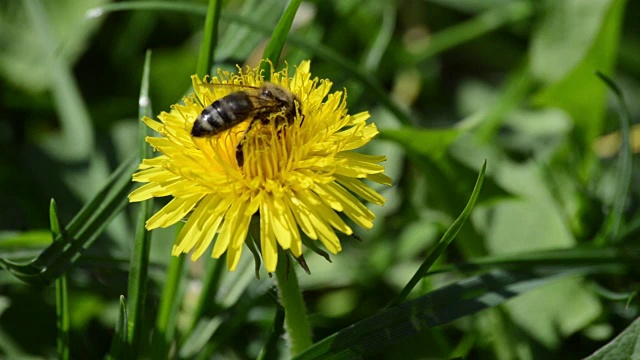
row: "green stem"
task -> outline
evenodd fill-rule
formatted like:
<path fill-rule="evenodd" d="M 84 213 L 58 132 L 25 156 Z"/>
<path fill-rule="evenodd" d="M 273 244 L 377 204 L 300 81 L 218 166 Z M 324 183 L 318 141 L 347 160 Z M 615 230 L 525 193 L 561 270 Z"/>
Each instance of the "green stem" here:
<path fill-rule="evenodd" d="M 205 21 L 204 33 L 197 64 L 197 75 L 201 78 L 208 74 L 211 70 L 213 62 L 214 50 L 217 44 L 218 36 L 218 29 L 222 0 L 210 0 Z"/>
<path fill-rule="evenodd" d="M 57 324 L 58 332 L 57 344 L 58 354 L 58 358 L 66 360 L 70 359 L 69 338 L 69 328 L 70 324 L 68 302 L 67 275 L 65 274 L 56 279 L 55 285 L 56 291 Z"/>
<path fill-rule="evenodd" d="M 301 3 L 301 0 L 291 0 L 275 28 L 263 54 L 263 59 L 269 59 L 275 67 L 277 66 L 281 53 L 290 31 L 296 13 Z M 270 65 L 264 61 L 260 66 L 260 70 L 264 75 L 266 80 L 269 80 L 270 74 Z"/>
<path fill-rule="evenodd" d="M 293 270 L 289 271 L 289 262 L 286 254 L 279 251 L 280 258 L 276 270 L 277 284 L 280 301 L 285 311 L 285 326 L 290 342 L 290 355 L 294 356 L 299 354 L 312 345 L 310 325 L 308 321 L 304 302 L 295 271 Z"/>
<path fill-rule="evenodd" d="M 69 336 L 70 319 L 68 299 L 67 278 L 66 272 L 57 278 L 55 282 L 56 296 L 56 304 L 57 326 L 58 331 L 57 344 L 58 358 L 61 359 L 66 360 L 70 359 Z M 62 234 L 62 232 L 58 217 L 57 205 L 53 198 L 51 199 L 50 206 L 50 225 L 53 241 Z"/>

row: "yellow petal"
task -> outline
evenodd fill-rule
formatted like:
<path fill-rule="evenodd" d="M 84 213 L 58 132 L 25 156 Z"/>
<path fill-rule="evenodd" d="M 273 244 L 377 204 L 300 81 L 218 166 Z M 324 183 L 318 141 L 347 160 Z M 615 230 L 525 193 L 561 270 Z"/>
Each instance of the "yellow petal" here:
<path fill-rule="evenodd" d="M 309 212 L 310 219 L 320 240 L 327 249 L 334 254 L 342 250 L 339 240 L 334 231 L 316 211 L 315 205 L 319 204 L 310 196 L 310 193 L 302 193 L 299 194 L 301 202 L 304 203 Z"/>
<path fill-rule="evenodd" d="M 165 228 L 174 224 L 184 218 L 204 196 L 204 194 L 194 194 L 192 195 L 176 198 L 172 200 L 155 214 L 147 220 L 145 227 L 149 230 L 160 227 Z"/>
<path fill-rule="evenodd" d="M 291 209 L 297 223 L 306 235 L 313 240 L 317 240 L 318 236 L 316 232 L 311 219 L 310 210 L 296 198 L 289 189 L 289 192 L 284 198 L 288 205 Z"/>
<path fill-rule="evenodd" d="M 173 248 L 172 253 L 174 255 L 181 253 L 187 253 L 192 250 L 197 243 L 202 240 L 203 236 L 207 235 L 207 228 L 211 229 L 213 224 L 220 218 L 224 217 L 225 214 L 230 205 L 230 199 L 222 199 L 215 195 L 209 195 L 203 199 L 199 205 L 189 218 L 179 235 Z"/>
<path fill-rule="evenodd" d="M 227 267 L 229 271 L 235 271 L 241 257 L 242 251 L 242 247 L 237 248 L 229 247 L 227 253 Z"/>
<path fill-rule="evenodd" d="M 365 111 L 354 115 L 349 116 L 349 121 L 347 124 L 348 126 L 352 126 L 357 124 L 364 123 L 370 116 L 369 112 Z"/>
<path fill-rule="evenodd" d="M 169 159 L 167 156 L 163 155 L 148 159 L 144 159 L 141 163 L 138 168 L 140 170 L 149 168 L 154 167 L 162 167 Z"/>
<path fill-rule="evenodd" d="M 165 189 L 161 183 L 154 182 L 148 183 L 141 186 L 136 189 L 129 194 L 129 202 L 137 202 L 146 200 L 153 197 L 161 197 L 166 196 L 171 193 Z"/>
<path fill-rule="evenodd" d="M 214 246 L 212 257 L 219 258 L 224 252 L 228 248 L 232 247 L 236 249 L 245 241 L 250 217 L 246 215 L 246 210 L 248 203 L 244 201 L 236 201 L 231 206 L 227 212 L 218 237 Z"/>
<path fill-rule="evenodd" d="M 368 186 L 361 180 L 348 177 L 337 174 L 335 176 L 337 181 L 342 185 L 351 191 L 355 193 L 364 199 L 370 202 L 380 205 L 384 205 L 385 201 L 385 198 Z"/>
<path fill-rule="evenodd" d="M 352 230 L 337 214 L 332 208 L 325 203 L 322 195 L 318 196 L 312 192 L 305 192 L 303 197 L 305 197 L 305 201 L 310 205 L 314 212 L 319 217 L 323 219 L 330 225 L 334 228 L 346 234 L 352 234 Z M 314 187 L 314 192 L 326 185 L 320 185 Z M 325 192 L 323 193 L 329 194 L 329 192 Z"/>
<path fill-rule="evenodd" d="M 392 179 L 386 175 L 381 173 L 376 173 L 378 174 L 371 174 L 367 175 L 367 179 L 383 185 L 391 186 L 392 184 Z"/>
<path fill-rule="evenodd" d="M 370 174 L 380 173 L 384 171 L 384 166 L 376 164 L 386 160 L 386 156 L 376 156 L 356 153 L 354 152 L 343 152 L 336 155 L 336 159 L 346 159 L 347 161 L 338 166 L 335 173 L 352 177 L 363 178 Z"/>
<path fill-rule="evenodd" d="M 326 185 L 326 189 L 342 202 L 344 207 L 344 213 L 357 224 L 367 229 L 373 228 L 373 222 L 375 215 L 356 198 L 338 184 L 332 183 Z"/>
<path fill-rule="evenodd" d="M 145 117 L 142 118 L 143 123 L 144 123 L 150 128 L 157 132 L 162 133 L 164 129 L 164 125 L 161 123 L 149 118 L 145 116 Z"/>
<path fill-rule="evenodd" d="M 200 256 L 202 256 L 213 240 L 218 230 L 220 225 L 223 221 L 225 212 L 224 205 L 222 205 L 213 210 L 203 226 L 203 233 L 204 235 L 197 240 L 194 245 L 194 250 L 192 254 L 192 259 L 193 261 L 197 260 Z"/>
<path fill-rule="evenodd" d="M 277 241 L 284 250 L 291 249 L 294 251 L 294 255 L 300 256 L 301 252 L 301 241 L 298 227 L 292 214 L 285 201 L 280 198 L 276 198 L 272 196 L 266 196 L 266 202 L 268 205 L 268 211 L 265 215 L 271 217 L 271 222 Z"/>

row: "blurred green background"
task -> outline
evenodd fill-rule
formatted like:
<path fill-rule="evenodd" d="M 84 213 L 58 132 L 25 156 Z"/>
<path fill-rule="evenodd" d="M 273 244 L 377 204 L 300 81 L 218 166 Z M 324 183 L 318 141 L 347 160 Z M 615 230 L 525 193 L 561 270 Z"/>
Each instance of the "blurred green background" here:
<path fill-rule="evenodd" d="M 301 276 L 316 341 L 381 310 L 409 280 L 426 254 L 464 207 L 484 158 L 488 161 L 487 179 L 472 216 L 438 266 L 513 255 L 513 266 L 542 266 L 544 261 L 528 265 L 525 255 L 551 249 L 580 250 L 590 246 L 638 253 L 640 228 L 638 166 L 619 162 L 620 108 L 596 70 L 612 78 L 621 88 L 634 123 L 640 114 L 640 2 L 616 0 L 411 0 L 405 1 L 321 0 L 302 2 L 282 58 L 292 65 L 311 58 L 312 75 L 333 80 L 335 89 L 347 88 L 349 112 L 370 111 L 382 134 L 365 151 L 388 156 L 386 173 L 395 181 L 393 187 L 377 189 L 388 199 L 384 207 L 371 206 L 378 216 L 372 231 L 359 230 L 364 242 L 343 238 L 343 252 L 328 262 L 312 253 L 306 257 L 313 274 Z M 144 9 L 127 9 L 127 1 L 87 0 L 1 1 L 0 7 L 0 257 L 17 261 L 31 259 L 51 243 L 48 208 L 51 197 L 56 200 L 63 225 L 97 192 L 117 165 L 138 151 L 138 100 L 146 50 L 152 49 L 149 83 L 154 114 L 167 110 L 188 92 L 201 41 L 206 1 L 182 1 L 172 11 L 153 1 Z M 446 358 L 458 356 L 486 359 L 583 358 L 608 342 L 638 315 L 638 301 L 624 302 L 639 285 L 638 267 L 613 257 L 606 271 L 594 271 L 588 276 L 563 278 L 522 294 L 501 305 L 426 331 L 387 347 L 375 356 L 383 358 Z M 224 275 L 215 302 L 224 310 L 219 323 L 198 331 L 203 338 L 187 337 L 206 261 L 189 263 L 178 312 L 176 341 L 170 354 L 180 358 L 255 358 L 263 346 L 276 309 L 267 292 L 274 281 L 264 274 L 257 281 L 248 251 L 238 272 Z M 72 358 L 103 358 L 111 346 L 120 295 L 126 294 L 128 265 L 133 243 L 137 206 L 129 205 L 68 271 Z M 7 271 L 0 271 L 0 358 L 55 357 L 55 288 L 26 285 Z M 214 68 L 235 69 L 236 64 L 257 65 L 267 39 L 286 5 L 285 1 L 224 1 Z M 168 229 L 153 232 L 146 335 L 150 339 L 175 231 Z M 414 292 L 414 297 L 469 276 L 472 272 L 450 271 L 424 279 Z M 596 266 L 600 260 L 580 260 L 574 267 Z M 631 188 L 623 187 L 625 171 L 631 172 Z M 571 268 L 571 255 L 554 260 Z M 124 11 L 108 11 L 113 3 L 124 6 Z M 631 139 L 640 134 L 632 126 Z"/>

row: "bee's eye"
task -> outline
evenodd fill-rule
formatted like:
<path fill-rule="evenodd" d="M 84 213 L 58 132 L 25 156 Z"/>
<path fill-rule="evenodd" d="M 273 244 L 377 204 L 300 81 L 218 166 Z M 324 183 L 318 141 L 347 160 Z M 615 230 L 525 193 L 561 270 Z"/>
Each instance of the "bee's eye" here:
<path fill-rule="evenodd" d="M 262 96 L 269 98 L 272 98 L 273 96 L 272 92 L 268 89 L 266 89 L 266 88 L 262 90 Z"/>

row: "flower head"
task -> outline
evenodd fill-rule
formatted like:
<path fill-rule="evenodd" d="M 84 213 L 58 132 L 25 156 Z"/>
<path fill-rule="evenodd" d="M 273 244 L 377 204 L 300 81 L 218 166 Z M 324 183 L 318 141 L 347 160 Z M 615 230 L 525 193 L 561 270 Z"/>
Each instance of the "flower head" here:
<path fill-rule="evenodd" d="M 145 183 L 129 195 L 131 203 L 155 197 L 172 196 L 172 200 L 146 222 L 147 229 L 170 226 L 184 218 L 188 218 L 173 247 L 172 255 L 191 252 L 193 261 L 204 253 L 218 232 L 211 257 L 218 258 L 227 251 L 227 269 L 234 270 L 239 261 L 252 216 L 259 215 L 261 253 L 267 272 L 275 271 L 278 256 L 277 247 L 290 251 L 296 257 L 302 256 L 301 230 L 311 239 L 320 241 L 334 255 L 342 249 L 335 230 L 352 235 L 352 230 L 338 214 L 343 213 L 356 224 L 368 229 L 373 226 L 374 215 L 358 198 L 381 205 L 385 199 L 364 183 L 363 178 L 390 186 L 391 180 L 383 174 L 385 157 L 360 154 L 352 151 L 368 143 L 378 132 L 375 124 L 366 124 L 368 112 L 348 116 L 345 99 L 346 95 L 341 91 L 330 93 L 331 81 L 311 79 L 309 61 L 304 61 L 297 67 L 294 76 L 289 78 L 287 69 L 271 73 L 271 82 L 293 93 L 298 101 L 295 117 L 291 122 L 281 121 L 284 115 L 276 112 L 260 121 L 246 120 L 229 129 L 208 137 L 192 137 L 191 132 L 195 120 L 207 106 L 244 86 L 261 87 L 265 82 L 258 69 L 239 70 L 238 74 L 219 71 L 218 77 L 202 81 L 196 76 L 192 77 L 194 93 L 183 99 L 184 104 L 175 104 L 169 113 L 164 112 L 159 115 L 160 122 L 144 117 L 143 122 L 162 136 L 148 137 L 146 141 L 163 155 L 143 160 L 132 180 Z M 238 161 L 237 150 L 242 150 L 243 162 Z"/>

